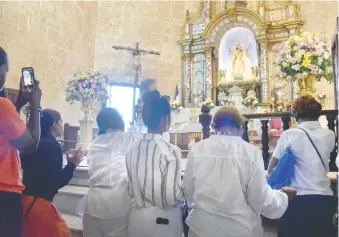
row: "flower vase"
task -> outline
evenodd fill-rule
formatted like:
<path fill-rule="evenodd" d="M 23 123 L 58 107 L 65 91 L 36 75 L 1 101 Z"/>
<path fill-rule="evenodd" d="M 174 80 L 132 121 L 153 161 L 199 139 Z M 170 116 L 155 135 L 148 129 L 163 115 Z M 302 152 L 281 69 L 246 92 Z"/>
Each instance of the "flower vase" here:
<path fill-rule="evenodd" d="M 81 101 L 81 109 L 84 113 L 84 117 L 83 120 L 86 121 L 93 121 L 93 118 L 91 117 L 91 113 L 94 109 L 94 106 L 95 102 L 94 98 L 83 98 Z"/>
<path fill-rule="evenodd" d="M 298 80 L 298 84 L 299 90 L 298 88 L 297 94 L 300 96 L 304 96 L 309 95 L 314 96 L 315 90 L 315 76 L 311 75 L 306 77 L 305 77 Z"/>

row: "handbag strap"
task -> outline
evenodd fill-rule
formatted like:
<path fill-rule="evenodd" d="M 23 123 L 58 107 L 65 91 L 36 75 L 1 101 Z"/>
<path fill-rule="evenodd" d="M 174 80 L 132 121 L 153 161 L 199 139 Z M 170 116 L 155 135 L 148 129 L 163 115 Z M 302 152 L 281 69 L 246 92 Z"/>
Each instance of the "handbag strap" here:
<path fill-rule="evenodd" d="M 24 219 L 25 219 L 29 216 L 28 215 L 32 209 L 34 205 L 38 198 L 39 197 L 34 197 L 34 198 L 28 209 L 24 215 Z"/>
<path fill-rule="evenodd" d="M 320 159 L 321 163 L 322 163 L 325 170 L 326 172 L 326 167 L 324 163 L 323 159 L 322 159 L 320 154 L 314 143 L 307 132 L 302 128 L 298 128 L 300 129 L 306 134 L 310 141 L 317 153 Z"/>

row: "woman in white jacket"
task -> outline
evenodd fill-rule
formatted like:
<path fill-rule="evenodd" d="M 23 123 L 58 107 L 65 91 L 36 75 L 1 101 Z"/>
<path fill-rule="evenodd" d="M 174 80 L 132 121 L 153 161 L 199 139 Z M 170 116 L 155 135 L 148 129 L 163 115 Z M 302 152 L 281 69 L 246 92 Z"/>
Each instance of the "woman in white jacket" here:
<path fill-rule="evenodd" d="M 260 214 L 270 218 L 278 218 L 282 216 L 288 205 L 288 196 L 295 196 L 295 191 L 288 188 L 281 190 L 273 190 L 267 185 L 265 174 L 262 155 L 259 149 L 241 139 L 242 131 L 243 118 L 237 110 L 233 107 L 218 109 L 213 119 L 213 125 L 217 134 L 207 139 L 200 142 L 194 146 L 189 154 L 183 182 L 185 199 L 194 203 L 194 208 L 186 221 L 190 229 L 189 233 L 189 237 L 263 237 L 263 232 Z"/>
<path fill-rule="evenodd" d="M 116 109 L 108 108 L 103 108 L 97 117 L 97 122 L 99 129 L 99 136 L 95 139 L 87 156 L 87 162 L 89 166 L 89 189 L 85 199 L 85 214 L 83 218 L 83 229 L 85 237 L 126 237 L 127 233 L 128 219 L 132 203 L 132 199 L 128 193 L 128 179 L 125 161 L 127 153 L 139 136 L 135 133 L 124 133 L 124 123 L 120 115 Z"/>

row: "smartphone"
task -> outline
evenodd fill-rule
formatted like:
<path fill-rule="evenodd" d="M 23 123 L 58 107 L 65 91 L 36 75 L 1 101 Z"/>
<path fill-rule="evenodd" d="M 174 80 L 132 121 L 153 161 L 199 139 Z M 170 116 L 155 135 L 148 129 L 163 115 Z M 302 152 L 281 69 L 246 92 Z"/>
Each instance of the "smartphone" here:
<path fill-rule="evenodd" d="M 22 71 L 22 80 L 23 90 L 26 91 L 30 92 L 33 88 L 35 79 L 35 75 L 34 70 L 32 67 L 24 67 L 26 68 L 22 68 L 21 73 Z"/>

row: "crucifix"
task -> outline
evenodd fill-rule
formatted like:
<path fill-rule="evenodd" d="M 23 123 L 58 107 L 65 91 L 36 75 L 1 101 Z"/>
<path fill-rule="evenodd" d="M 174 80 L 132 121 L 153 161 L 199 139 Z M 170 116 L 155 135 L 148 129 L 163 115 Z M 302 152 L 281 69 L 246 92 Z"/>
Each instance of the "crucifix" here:
<path fill-rule="evenodd" d="M 135 109 L 136 97 L 136 87 L 139 81 L 139 73 L 141 68 L 140 57 L 142 55 L 149 54 L 156 55 L 160 55 L 160 53 L 155 51 L 149 51 L 141 49 L 139 49 L 139 43 L 137 42 L 135 48 L 118 46 L 112 46 L 113 49 L 118 50 L 123 50 L 128 52 L 132 54 L 134 63 L 135 76 L 133 86 L 133 104 L 132 106 L 133 110 L 132 119 L 132 123 L 134 124 L 135 119 L 136 107 Z"/>

